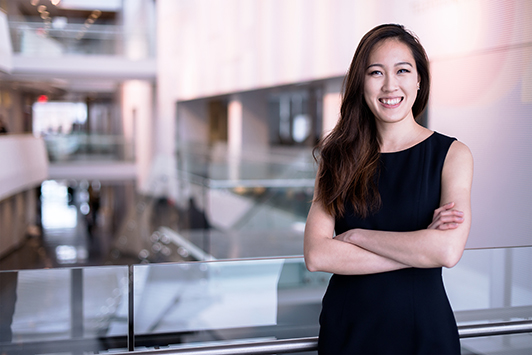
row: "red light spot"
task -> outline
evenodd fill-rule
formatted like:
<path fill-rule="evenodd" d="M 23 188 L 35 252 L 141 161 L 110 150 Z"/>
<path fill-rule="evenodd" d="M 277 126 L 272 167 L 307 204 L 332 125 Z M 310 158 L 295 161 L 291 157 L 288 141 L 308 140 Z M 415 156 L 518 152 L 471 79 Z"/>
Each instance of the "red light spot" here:
<path fill-rule="evenodd" d="M 37 101 L 41 103 L 47 102 L 48 101 L 48 97 L 45 95 L 41 95 L 39 96 Z"/>

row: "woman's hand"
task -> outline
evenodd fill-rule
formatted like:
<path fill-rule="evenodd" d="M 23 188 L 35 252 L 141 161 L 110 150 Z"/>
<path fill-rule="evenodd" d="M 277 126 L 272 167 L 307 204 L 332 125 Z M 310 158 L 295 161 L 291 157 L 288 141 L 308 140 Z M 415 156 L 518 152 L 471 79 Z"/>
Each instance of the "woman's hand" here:
<path fill-rule="evenodd" d="M 428 227 L 427 229 L 434 229 L 443 230 L 454 229 L 458 227 L 464 220 L 463 216 L 463 212 L 458 210 L 454 210 L 453 208 L 455 204 L 454 202 L 450 202 L 440 207 L 434 211 L 432 223 Z"/>
<path fill-rule="evenodd" d="M 354 244 L 352 238 L 353 234 L 355 233 L 355 229 L 351 229 L 353 230 L 349 230 L 341 234 L 334 237 L 335 240 L 341 241 L 349 243 Z"/>

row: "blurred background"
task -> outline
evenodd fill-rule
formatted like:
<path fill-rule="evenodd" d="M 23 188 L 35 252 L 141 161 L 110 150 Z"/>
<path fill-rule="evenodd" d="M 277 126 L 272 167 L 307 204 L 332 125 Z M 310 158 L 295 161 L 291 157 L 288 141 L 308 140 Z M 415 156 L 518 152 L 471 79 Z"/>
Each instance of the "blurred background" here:
<path fill-rule="evenodd" d="M 316 167 L 311 151 L 317 141 L 334 127 L 339 115 L 342 81 L 361 36 L 381 23 L 402 23 L 419 37 L 430 58 L 433 90 L 421 123 L 431 129 L 457 138 L 470 146 L 476 163 L 472 197 L 473 223 L 464 258 L 456 268 L 445 271 L 447 288 L 457 316 L 462 322 L 532 318 L 532 139 L 532 1 L 521 0 L 0 0 L 0 179 L 0 268 L 4 275 L 18 274 L 18 282 L 2 281 L 2 290 L 17 289 L 18 300 L 12 324 L 13 336 L 32 353 L 36 339 L 62 341 L 83 338 L 87 349 L 133 348 L 126 342 L 128 307 L 128 273 L 138 275 L 135 328 L 146 346 L 189 342 L 184 334 L 197 341 L 316 335 L 318 306 L 329 276 L 307 273 L 302 262 L 303 230 L 313 190 Z M 173 323 L 163 316 L 187 296 L 175 288 L 178 283 L 191 294 L 188 309 L 207 309 L 222 298 L 238 304 L 233 295 L 225 297 L 217 280 L 232 280 L 235 275 L 259 288 L 247 271 L 254 269 L 275 291 L 250 312 L 265 315 L 224 324 L 221 307 L 204 323 L 193 322 L 201 311 L 173 315 Z M 525 353 L 532 348 L 529 335 L 475 339 L 464 345 L 463 353 Z M 30 297 L 46 290 L 51 291 L 49 307 Z M 156 302 L 148 298 L 168 293 L 167 301 Z M 51 324 L 50 314 L 64 314 L 64 318 Z M 104 336 L 107 345 L 87 339 Z M 295 323 L 278 330 L 282 320 Z"/>

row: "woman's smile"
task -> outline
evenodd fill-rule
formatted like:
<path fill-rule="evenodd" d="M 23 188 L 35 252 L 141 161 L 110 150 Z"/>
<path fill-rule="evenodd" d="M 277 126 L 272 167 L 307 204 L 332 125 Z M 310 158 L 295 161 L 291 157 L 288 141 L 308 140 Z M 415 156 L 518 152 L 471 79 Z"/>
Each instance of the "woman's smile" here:
<path fill-rule="evenodd" d="M 404 98 L 402 97 L 398 97 L 394 98 L 380 98 L 379 100 L 383 105 L 384 106 L 388 108 L 393 108 L 398 107 L 401 102 L 402 102 Z"/>

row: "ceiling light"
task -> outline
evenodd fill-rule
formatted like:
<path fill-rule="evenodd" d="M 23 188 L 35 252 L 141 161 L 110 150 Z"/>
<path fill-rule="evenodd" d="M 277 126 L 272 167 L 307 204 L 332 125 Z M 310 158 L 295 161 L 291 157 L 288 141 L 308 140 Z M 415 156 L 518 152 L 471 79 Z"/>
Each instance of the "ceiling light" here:
<path fill-rule="evenodd" d="M 37 9 L 39 13 L 41 13 L 45 11 L 46 11 L 47 7 L 44 5 L 39 5 Z"/>
<path fill-rule="evenodd" d="M 31 0 L 31 5 L 36 6 L 39 2 L 39 0 Z"/>
<path fill-rule="evenodd" d="M 51 3 L 55 6 L 56 6 L 62 1 L 60 0 L 51 0 Z"/>

